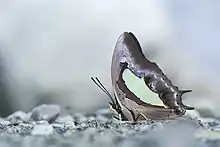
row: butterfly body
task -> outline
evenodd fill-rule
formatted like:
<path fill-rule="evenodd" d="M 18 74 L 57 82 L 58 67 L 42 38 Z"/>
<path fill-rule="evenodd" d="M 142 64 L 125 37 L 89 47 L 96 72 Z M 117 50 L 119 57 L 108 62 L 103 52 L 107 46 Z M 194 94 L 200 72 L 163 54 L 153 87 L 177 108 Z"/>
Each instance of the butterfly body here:
<path fill-rule="evenodd" d="M 174 86 L 171 82 L 158 66 L 157 64 L 148 60 L 143 53 L 140 45 L 137 39 L 132 33 L 124 32 L 119 37 L 113 52 L 111 67 L 111 76 L 113 91 L 115 99 L 114 102 L 110 103 L 110 108 L 120 115 L 126 120 L 134 121 L 148 119 L 170 119 L 174 118 L 179 117 L 185 114 L 186 109 L 191 110 L 195 108 L 183 105 L 181 95 L 191 90 L 179 91 L 178 87 Z M 132 92 L 128 88 L 123 78 L 123 72 L 128 69 L 137 77 L 144 80 L 147 87 L 153 92 L 157 94 L 162 101 L 166 107 L 154 105 L 147 103 L 143 101 Z"/>

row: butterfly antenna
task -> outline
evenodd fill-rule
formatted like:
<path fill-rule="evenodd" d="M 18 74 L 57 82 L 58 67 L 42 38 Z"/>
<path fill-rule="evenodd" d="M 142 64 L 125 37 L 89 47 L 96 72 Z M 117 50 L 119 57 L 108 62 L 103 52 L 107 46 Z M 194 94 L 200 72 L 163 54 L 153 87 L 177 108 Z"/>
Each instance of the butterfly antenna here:
<path fill-rule="evenodd" d="M 106 94 L 111 100 L 114 105 L 115 105 L 115 102 L 114 102 L 113 98 L 109 92 L 105 87 L 100 81 L 97 76 L 96 78 L 95 76 L 95 80 L 93 77 L 91 77 L 92 81 Z"/>
<path fill-rule="evenodd" d="M 120 106 L 115 94 L 114 95 L 115 99 L 115 103 L 116 109 L 120 109 Z"/>
<path fill-rule="evenodd" d="M 113 104 L 115 105 L 115 101 L 114 101 L 112 96 L 106 88 L 101 82 L 97 76 L 96 79 L 97 81 L 106 92 L 106 94 L 107 92 Z"/>

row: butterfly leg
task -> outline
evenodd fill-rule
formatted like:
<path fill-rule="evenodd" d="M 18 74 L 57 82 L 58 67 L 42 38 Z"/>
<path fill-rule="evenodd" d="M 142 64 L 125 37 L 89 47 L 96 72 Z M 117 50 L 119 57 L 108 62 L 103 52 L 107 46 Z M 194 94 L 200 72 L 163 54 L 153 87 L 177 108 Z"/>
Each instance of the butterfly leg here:
<path fill-rule="evenodd" d="M 120 123 L 122 123 L 122 119 L 121 114 L 118 114 Z"/>
<path fill-rule="evenodd" d="M 145 120 L 149 120 L 148 119 L 141 111 L 135 119 L 134 117 L 134 122 L 137 122 L 140 116 L 142 116 Z"/>
<path fill-rule="evenodd" d="M 137 122 L 139 117 L 140 117 L 140 112 L 136 118 L 134 118 L 134 122 Z"/>
<path fill-rule="evenodd" d="M 141 111 L 140 114 L 138 115 L 141 115 L 145 120 L 149 120 L 148 119 Z"/>
<path fill-rule="evenodd" d="M 135 121 L 136 123 L 141 115 L 139 112 L 137 117 L 135 117 L 135 115 L 134 111 L 130 110 L 131 115 L 132 115 L 134 123 Z"/>

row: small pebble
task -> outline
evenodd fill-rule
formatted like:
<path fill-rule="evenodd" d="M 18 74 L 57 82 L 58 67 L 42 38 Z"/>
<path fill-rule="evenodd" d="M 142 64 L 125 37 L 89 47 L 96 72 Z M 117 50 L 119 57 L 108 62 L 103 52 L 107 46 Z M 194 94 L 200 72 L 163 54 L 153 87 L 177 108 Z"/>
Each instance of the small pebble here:
<path fill-rule="evenodd" d="M 47 124 L 44 124 L 40 125 L 35 125 L 31 133 L 33 135 L 49 135 L 53 134 L 53 130 L 54 132 L 52 125 Z"/>
<path fill-rule="evenodd" d="M 41 105 L 39 106 L 34 108 L 31 112 L 31 118 L 29 119 L 36 121 L 44 120 L 49 122 L 50 123 L 54 122 L 56 119 L 60 114 L 60 112 L 61 110 L 59 105 Z"/>
<path fill-rule="evenodd" d="M 25 112 L 21 111 L 17 111 L 13 113 L 6 118 L 6 120 L 8 120 L 12 123 L 14 123 L 27 122 L 29 118 L 27 114 Z"/>
<path fill-rule="evenodd" d="M 1 120 L 0 123 L 1 126 L 7 126 L 11 124 L 11 122 L 6 120 Z"/>
<path fill-rule="evenodd" d="M 88 118 L 83 115 L 79 113 L 77 113 L 73 116 L 74 120 L 75 120 L 79 122 L 80 123 L 88 121 Z"/>
<path fill-rule="evenodd" d="M 55 122 L 63 123 L 68 122 L 74 122 L 74 120 L 72 116 L 68 115 L 66 116 L 62 116 L 58 117 L 56 121 Z"/>
<path fill-rule="evenodd" d="M 58 118 L 56 121 L 57 122 L 60 124 L 63 124 L 70 129 L 76 128 L 75 127 L 75 125 L 74 120 L 72 116 L 66 115 L 68 116 L 63 116 Z"/>

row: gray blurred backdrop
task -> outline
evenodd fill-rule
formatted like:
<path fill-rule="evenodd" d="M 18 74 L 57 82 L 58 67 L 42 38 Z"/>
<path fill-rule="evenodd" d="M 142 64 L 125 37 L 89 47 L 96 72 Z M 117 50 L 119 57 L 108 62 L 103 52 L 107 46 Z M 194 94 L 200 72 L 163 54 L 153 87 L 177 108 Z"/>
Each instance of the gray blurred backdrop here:
<path fill-rule="evenodd" d="M 63 109 L 68 108 L 75 112 L 90 112 L 100 108 L 107 107 L 108 98 L 91 82 L 90 76 L 98 76 L 111 91 L 110 71 L 111 55 L 117 39 L 123 31 L 132 31 L 138 38 L 144 50 L 145 55 L 152 60 L 157 62 L 168 76 L 175 84 L 184 89 L 192 89 L 194 92 L 184 97 L 184 103 L 194 106 L 206 115 L 220 117 L 220 108 L 219 104 L 220 100 L 220 80 L 219 76 L 220 70 L 219 58 L 220 16 L 219 10 L 220 2 L 216 1 L 193 1 L 187 0 L 183 1 L 167 0 L 169 1 L 151 0 L 141 0 L 137 1 L 127 0 L 111 0 L 107 1 L 99 0 L 13 0 L 0 0 L 0 75 L 0 115 L 5 116 L 17 110 L 28 111 L 36 105 L 44 103 L 51 103 L 60 104 Z"/>

